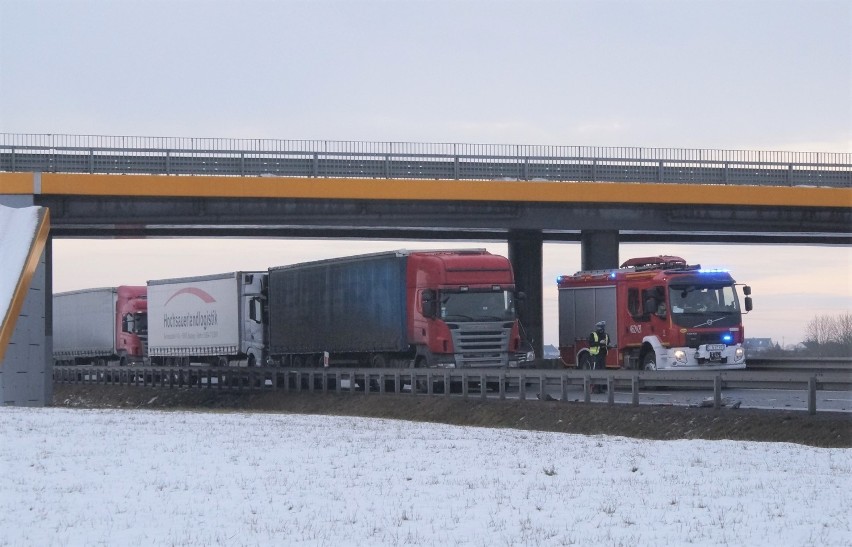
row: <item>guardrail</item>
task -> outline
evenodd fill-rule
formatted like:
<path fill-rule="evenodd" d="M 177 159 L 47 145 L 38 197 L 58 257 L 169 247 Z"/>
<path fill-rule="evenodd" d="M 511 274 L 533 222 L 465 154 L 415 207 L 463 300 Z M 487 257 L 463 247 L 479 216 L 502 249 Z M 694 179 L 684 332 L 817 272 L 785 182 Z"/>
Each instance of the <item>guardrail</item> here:
<path fill-rule="evenodd" d="M 569 386 L 582 387 L 584 403 L 591 403 L 591 386 L 607 386 L 607 404 L 615 405 L 615 390 L 630 388 L 632 405 L 639 405 L 640 387 L 673 387 L 714 389 L 714 408 L 720 408 L 723 388 L 781 389 L 807 391 L 809 414 L 816 414 L 816 390 L 852 391 L 852 376 L 845 372 L 834 373 L 735 371 L 629 371 L 489 369 L 410 369 L 313 368 L 291 369 L 278 368 L 200 367 L 120 367 L 56 366 L 53 375 L 54 382 L 68 384 L 95 384 L 148 386 L 169 388 L 182 387 L 219 390 L 276 390 L 301 392 L 382 394 L 386 393 L 437 396 L 451 396 L 505 399 L 511 391 L 522 401 L 534 395 L 537 399 L 567 401 Z M 529 390 L 530 385 L 538 387 L 533 391 Z"/>
<path fill-rule="evenodd" d="M 754 357 L 748 354 L 747 359 L 747 368 L 750 370 L 774 370 L 797 371 L 842 372 L 852 375 L 852 357 L 778 357 L 768 358 Z"/>
<path fill-rule="evenodd" d="M 852 187 L 852 153 L 821 153 L 660 148 L 466 144 L 248 139 L 208 139 L 66 135 L 0 134 L 0 171 L 89 173 L 94 174 L 140 174 L 378 178 L 404 179 L 590 181 L 792 186 L 803 185 L 838 187 Z"/>

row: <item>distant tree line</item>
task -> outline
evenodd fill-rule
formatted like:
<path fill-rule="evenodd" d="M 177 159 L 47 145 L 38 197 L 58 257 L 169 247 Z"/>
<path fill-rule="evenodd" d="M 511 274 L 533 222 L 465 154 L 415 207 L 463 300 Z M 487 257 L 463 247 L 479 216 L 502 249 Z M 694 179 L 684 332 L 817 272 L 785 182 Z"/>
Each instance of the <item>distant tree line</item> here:
<path fill-rule="evenodd" d="M 825 357 L 841 357 L 852 356 L 852 314 L 846 313 L 837 316 L 823 315 L 816 315 L 806 326 L 804 345 L 806 349 L 805 352 L 809 355 Z"/>

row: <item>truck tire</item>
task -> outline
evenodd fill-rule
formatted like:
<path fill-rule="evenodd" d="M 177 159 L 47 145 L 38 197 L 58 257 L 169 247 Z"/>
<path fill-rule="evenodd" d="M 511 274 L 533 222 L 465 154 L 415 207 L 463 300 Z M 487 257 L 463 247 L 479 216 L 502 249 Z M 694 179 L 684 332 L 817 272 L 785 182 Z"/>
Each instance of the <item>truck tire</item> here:
<path fill-rule="evenodd" d="M 593 367 L 593 363 L 592 358 L 590 354 L 586 352 L 582 353 L 578 360 L 578 369 L 585 370 L 591 370 Z"/>
<path fill-rule="evenodd" d="M 373 368 L 387 368 L 387 360 L 384 354 L 377 353 L 372 355 L 370 361 L 370 366 Z"/>
<path fill-rule="evenodd" d="M 643 356 L 641 368 L 643 370 L 656 370 L 656 354 L 654 350 L 651 350 Z"/>

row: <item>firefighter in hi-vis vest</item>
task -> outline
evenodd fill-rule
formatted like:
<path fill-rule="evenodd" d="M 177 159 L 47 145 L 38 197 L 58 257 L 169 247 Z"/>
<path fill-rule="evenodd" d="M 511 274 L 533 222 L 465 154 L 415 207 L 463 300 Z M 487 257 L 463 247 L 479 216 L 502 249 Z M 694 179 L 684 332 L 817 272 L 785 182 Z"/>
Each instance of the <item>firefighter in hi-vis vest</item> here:
<path fill-rule="evenodd" d="M 605 330 L 606 325 L 605 321 L 601 321 L 595 324 L 595 330 L 590 334 L 588 339 L 589 345 L 589 351 L 593 360 L 593 368 L 596 370 L 602 370 L 606 368 L 606 358 L 609 342 L 609 337 Z M 605 390 L 603 386 L 596 385 L 592 387 L 592 393 L 601 393 Z"/>

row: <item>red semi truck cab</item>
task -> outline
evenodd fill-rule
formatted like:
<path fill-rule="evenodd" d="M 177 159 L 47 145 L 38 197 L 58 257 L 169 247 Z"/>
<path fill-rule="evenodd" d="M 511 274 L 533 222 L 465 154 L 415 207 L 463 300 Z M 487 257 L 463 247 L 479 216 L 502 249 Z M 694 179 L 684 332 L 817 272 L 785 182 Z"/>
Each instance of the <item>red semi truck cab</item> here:
<path fill-rule="evenodd" d="M 516 309 L 514 275 L 508 258 L 477 249 L 453 251 L 412 251 L 407 262 L 407 295 L 412 313 L 408 315 L 410 340 L 418 347 L 417 366 L 470 367 L 517 366 L 521 343 Z"/>
<path fill-rule="evenodd" d="M 566 366 L 592 368 L 587 339 L 598 321 L 606 321 L 611 346 L 606 363 L 608 368 L 706 370 L 742 369 L 746 366 L 741 308 L 735 281 L 727 271 L 702 269 L 699 265 L 688 265 L 684 259 L 674 256 L 639 257 L 626 261 L 618 269 L 586 271 L 560 276 L 557 280 L 559 295 L 559 333 L 560 357 Z M 749 287 L 743 286 L 745 312 L 753 308 Z"/>
<path fill-rule="evenodd" d="M 120 357 L 120 365 L 134 362 L 142 362 L 147 353 L 148 324 L 147 319 L 147 286 L 119 286 L 116 290 L 116 352 Z"/>

